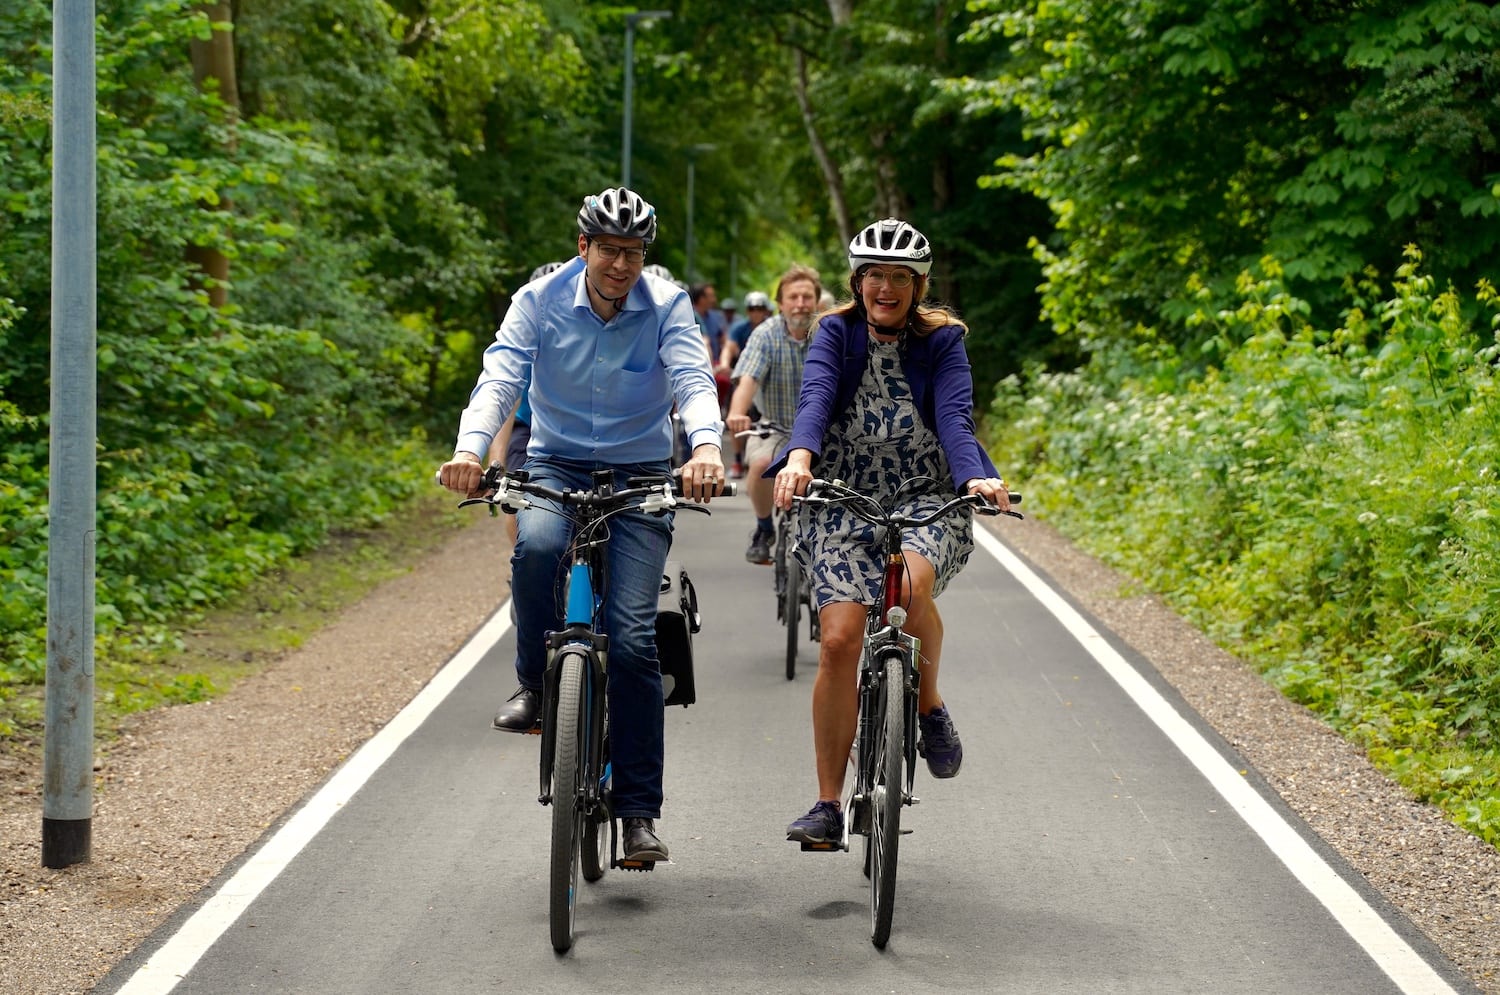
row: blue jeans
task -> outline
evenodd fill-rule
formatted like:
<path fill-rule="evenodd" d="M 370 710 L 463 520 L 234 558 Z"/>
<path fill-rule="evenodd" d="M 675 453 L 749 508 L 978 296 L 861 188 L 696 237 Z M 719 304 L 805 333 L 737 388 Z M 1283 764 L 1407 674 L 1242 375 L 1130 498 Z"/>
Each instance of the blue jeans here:
<path fill-rule="evenodd" d="M 659 818 L 663 795 L 664 743 L 664 706 L 655 630 L 660 585 L 672 537 L 671 514 L 659 518 L 632 511 L 610 517 L 607 553 L 608 588 L 602 631 L 609 636 L 608 679 L 613 810 L 617 817 Z M 517 669 L 520 685 L 535 690 L 542 688 L 546 657 L 545 634 L 563 628 L 568 547 L 574 532 L 572 519 L 545 509 L 547 502 L 532 496 L 533 506 L 518 514 L 518 537 L 512 561 L 512 592 L 517 610 Z M 534 455 L 525 464 L 532 481 L 557 489 L 592 487 L 591 471 L 608 467 Z M 668 472 L 668 462 L 615 466 L 615 486 L 622 489 L 628 476 Z"/>

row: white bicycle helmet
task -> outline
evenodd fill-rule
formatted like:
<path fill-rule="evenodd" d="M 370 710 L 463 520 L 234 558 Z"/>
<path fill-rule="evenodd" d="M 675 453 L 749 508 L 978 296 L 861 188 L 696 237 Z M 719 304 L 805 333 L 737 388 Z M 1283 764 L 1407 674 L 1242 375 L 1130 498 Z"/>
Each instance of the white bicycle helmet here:
<path fill-rule="evenodd" d="M 533 270 L 528 281 L 534 281 L 566 265 L 565 261 L 556 261 L 545 263 Z"/>
<path fill-rule="evenodd" d="M 642 239 L 648 246 L 656 236 L 657 222 L 654 208 L 638 194 L 624 187 L 606 189 L 597 195 L 587 197 L 577 215 L 579 233 L 590 237 L 602 235 Z"/>
<path fill-rule="evenodd" d="M 770 309 L 771 304 L 768 295 L 760 291 L 752 291 L 746 294 L 744 304 L 745 309 L 758 308 Z"/>
<path fill-rule="evenodd" d="M 661 264 L 648 264 L 642 269 L 643 274 L 649 274 L 671 282 L 676 282 L 675 278 L 669 269 Z"/>
<path fill-rule="evenodd" d="M 851 271 L 857 274 L 863 266 L 875 264 L 897 264 L 909 267 L 920 275 L 926 276 L 931 268 L 933 256 L 931 245 L 925 236 L 907 222 L 893 218 L 887 218 L 870 224 L 855 236 L 848 247 L 848 260 Z"/>

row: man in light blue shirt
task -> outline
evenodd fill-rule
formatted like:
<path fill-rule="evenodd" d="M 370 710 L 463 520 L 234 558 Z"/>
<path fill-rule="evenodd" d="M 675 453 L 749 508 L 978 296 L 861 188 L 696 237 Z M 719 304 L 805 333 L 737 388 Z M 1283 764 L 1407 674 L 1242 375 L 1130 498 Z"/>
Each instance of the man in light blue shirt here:
<path fill-rule="evenodd" d="M 483 473 L 481 457 L 529 382 L 531 433 L 525 466 L 533 481 L 558 489 L 589 489 L 594 470 L 612 469 L 621 488 L 628 477 L 669 472 L 671 445 L 670 413 L 675 400 L 693 451 L 682 468 L 683 488 L 693 499 L 705 502 L 720 491 L 725 475 L 719 444 L 723 430 L 709 358 L 686 293 L 666 280 L 642 274 L 646 250 L 656 233 L 656 212 L 640 195 L 621 187 L 586 198 L 578 216 L 578 255 L 564 266 L 519 290 L 484 357 L 483 371 L 461 418 L 454 458 L 442 465 L 438 477 L 447 488 L 467 494 L 479 487 Z M 654 833 L 663 795 L 663 691 L 654 633 L 659 587 L 671 541 L 671 520 L 633 512 L 611 518 L 608 564 L 610 588 L 603 628 L 610 638 L 609 701 L 614 813 L 623 820 L 626 859 L 667 860 L 667 848 Z M 518 688 L 494 719 L 496 729 L 533 732 L 540 717 L 546 632 L 563 628 L 557 586 L 570 538 L 570 523 L 537 503 L 519 514 L 511 582 L 517 610 Z"/>

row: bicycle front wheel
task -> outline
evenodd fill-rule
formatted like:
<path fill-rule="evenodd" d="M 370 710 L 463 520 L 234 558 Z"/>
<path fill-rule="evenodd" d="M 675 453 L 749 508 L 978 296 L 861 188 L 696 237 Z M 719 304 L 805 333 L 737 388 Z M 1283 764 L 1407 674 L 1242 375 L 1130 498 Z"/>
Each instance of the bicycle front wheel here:
<path fill-rule="evenodd" d="M 786 628 L 785 669 L 786 679 L 791 680 L 795 678 L 798 647 L 800 618 L 802 577 L 799 565 L 789 561 L 786 565 L 786 575 L 783 590 L 783 615 Z"/>
<path fill-rule="evenodd" d="M 883 679 L 882 714 L 874 750 L 875 761 L 874 780 L 871 790 L 871 833 L 868 848 L 872 925 L 871 939 L 875 946 L 883 949 L 888 941 L 893 915 L 903 796 L 902 770 L 905 752 L 904 706 L 906 666 L 899 654 L 891 653 L 883 660 Z"/>
<path fill-rule="evenodd" d="M 580 786 L 586 755 L 584 739 L 587 727 L 583 691 L 584 675 L 588 662 L 580 652 L 566 652 L 559 662 L 558 697 L 554 736 L 555 746 L 552 793 L 552 824 L 549 875 L 549 917 L 552 946 L 559 954 L 571 948 L 575 935 L 575 920 L 584 814 Z"/>

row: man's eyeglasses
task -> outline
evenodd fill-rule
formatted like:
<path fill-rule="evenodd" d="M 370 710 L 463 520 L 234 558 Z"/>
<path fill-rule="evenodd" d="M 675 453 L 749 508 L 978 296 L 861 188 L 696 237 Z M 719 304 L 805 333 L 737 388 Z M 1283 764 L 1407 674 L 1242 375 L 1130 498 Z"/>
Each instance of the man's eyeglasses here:
<path fill-rule="evenodd" d="M 633 265 L 638 265 L 644 262 L 646 255 L 646 249 L 633 247 L 629 248 L 607 243 L 593 242 L 603 260 L 613 262 L 623 254 L 627 262 Z"/>
<path fill-rule="evenodd" d="M 862 276 L 863 280 L 877 285 L 884 282 L 898 289 L 904 289 L 910 287 L 914 281 L 914 275 L 911 271 L 904 268 L 885 270 L 871 268 L 865 270 Z"/>

